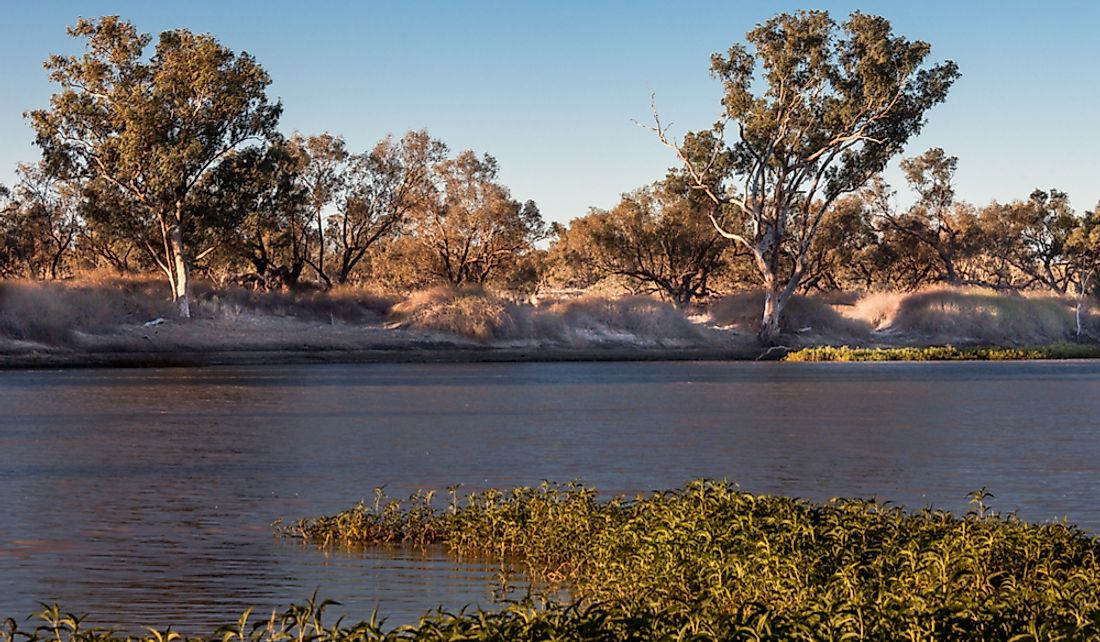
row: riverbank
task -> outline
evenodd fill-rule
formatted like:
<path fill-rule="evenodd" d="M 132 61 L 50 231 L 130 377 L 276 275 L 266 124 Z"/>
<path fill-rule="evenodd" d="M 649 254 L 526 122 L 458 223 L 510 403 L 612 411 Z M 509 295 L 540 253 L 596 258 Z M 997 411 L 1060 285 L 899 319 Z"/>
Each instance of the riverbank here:
<path fill-rule="evenodd" d="M 1071 301 L 944 288 L 909 294 L 834 295 L 830 298 L 796 298 L 789 304 L 778 346 L 762 347 L 755 338 L 761 302 L 759 293 L 736 294 L 685 312 L 648 297 L 571 297 L 518 303 L 480 289 L 435 288 L 403 296 L 354 289 L 294 292 L 260 292 L 207 285 L 198 286 L 191 319 L 176 319 L 156 280 L 117 279 L 106 282 L 0 282 L 0 368 L 140 367 L 320 363 L 661 360 L 922 360 L 1091 358 L 1100 356 L 1092 337 L 1100 331 L 1100 316 L 1090 307 L 1084 316 L 1084 342 L 1077 342 Z"/>

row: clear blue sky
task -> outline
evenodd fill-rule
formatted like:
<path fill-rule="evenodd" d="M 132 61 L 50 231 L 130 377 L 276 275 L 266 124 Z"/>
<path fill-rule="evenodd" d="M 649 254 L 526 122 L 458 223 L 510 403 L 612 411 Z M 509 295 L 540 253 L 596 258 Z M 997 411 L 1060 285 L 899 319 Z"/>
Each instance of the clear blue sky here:
<path fill-rule="evenodd" d="M 897 33 L 932 43 L 934 60 L 954 59 L 963 73 L 945 103 L 931 110 L 925 132 L 910 144 L 909 155 L 937 145 L 960 158 L 957 180 L 960 196 L 975 203 L 1023 198 L 1035 187 L 1057 187 L 1068 192 L 1076 209 L 1090 208 L 1100 200 L 1100 55 L 1096 46 L 1100 23 L 1100 3 L 1088 1 L 1003 2 L 823 2 L 812 5 L 783 2 L 684 1 L 430 2 L 257 2 L 249 0 L 135 2 L 4 0 L 0 24 L 0 183 L 12 184 L 15 163 L 38 157 L 21 112 L 46 105 L 52 90 L 40 63 L 51 53 L 77 52 L 80 44 L 64 35 L 77 16 L 122 15 L 150 34 L 177 27 L 212 33 L 234 50 L 251 52 L 273 76 L 270 94 L 284 102 L 283 131 L 342 134 L 352 149 L 365 150 L 384 135 L 423 127 L 455 149 L 472 148 L 493 154 L 501 163 L 503 179 L 518 199 L 535 199 L 548 219 L 566 221 L 594 206 L 610 207 L 621 193 L 660 178 L 675 159 L 632 120 L 649 122 L 650 94 L 675 134 L 708 126 L 719 113 L 720 86 L 708 76 L 709 54 L 727 49 L 757 23 L 781 11 L 823 7 L 839 18 L 856 9 L 889 17 Z M 896 169 L 886 177 L 900 185 Z"/>

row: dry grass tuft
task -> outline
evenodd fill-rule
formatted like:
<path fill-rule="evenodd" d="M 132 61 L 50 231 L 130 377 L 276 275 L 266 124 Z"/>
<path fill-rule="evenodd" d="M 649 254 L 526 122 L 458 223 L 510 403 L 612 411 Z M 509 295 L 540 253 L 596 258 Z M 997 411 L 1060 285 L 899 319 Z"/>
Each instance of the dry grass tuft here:
<path fill-rule="evenodd" d="M 841 313 L 850 318 L 866 323 L 873 329 L 877 331 L 887 329 L 897 313 L 900 303 L 908 295 L 900 292 L 873 292 L 863 295 L 850 306 L 841 309 Z"/>
<path fill-rule="evenodd" d="M 401 327 L 438 331 L 482 341 L 535 341 L 577 347 L 612 344 L 623 345 L 681 345 L 701 342 L 703 333 L 671 305 L 646 297 L 605 298 L 590 297 L 556 302 L 541 308 L 509 302 L 483 289 L 435 287 L 412 294 L 408 299 L 394 306 L 391 315 Z"/>
<path fill-rule="evenodd" d="M 399 326 L 427 330 L 432 330 L 483 341 L 525 338 L 530 333 L 528 320 L 519 307 L 477 287 L 456 288 L 445 286 L 439 286 L 417 292 L 392 307 L 390 316 L 397 320 Z"/>
<path fill-rule="evenodd" d="M 260 314 L 314 320 L 360 323 L 380 322 L 388 313 L 399 298 L 393 295 L 367 289 L 350 287 L 337 287 L 327 291 L 311 289 L 258 291 L 237 286 L 217 287 L 201 281 L 194 288 L 196 315 L 218 318 L 233 318 L 246 314 Z"/>
<path fill-rule="evenodd" d="M 148 277 L 122 277 L 97 273 L 92 278 L 60 282 L 0 281 L 0 338 L 62 346 L 73 345 L 77 333 L 106 333 L 159 318 L 173 318 L 177 311 L 164 280 Z M 218 287 L 202 280 L 193 283 L 192 315 L 199 318 L 235 318 L 247 314 L 291 317 L 309 320 L 340 321 L 355 323 L 380 322 L 397 298 L 368 290 L 341 287 L 327 292 L 315 290 L 260 292 L 234 286 Z"/>
<path fill-rule="evenodd" d="M 862 320 L 845 317 L 832 306 L 814 297 L 795 296 L 787 304 L 781 317 L 781 332 L 788 334 L 810 333 L 826 337 L 830 340 L 843 341 L 866 338 L 870 333 L 870 327 Z M 755 333 L 761 329 L 764 292 L 758 290 L 735 294 L 713 301 L 706 310 L 716 326 L 732 328 L 740 332 Z"/>
<path fill-rule="evenodd" d="M 577 345 L 605 342 L 621 342 L 654 345 L 679 345 L 701 341 L 703 336 L 698 327 L 688 321 L 681 311 L 669 304 L 650 297 L 633 296 L 619 298 L 587 297 L 556 303 L 539 312 L 538 320 L 544 336 Z"/>
<path fill-rule="evenodd" d="M 9 339 L 63 346 L 72 344 L 77 332 L 91 333 L 108 331 L 121 325 L 141 322 L 172 314 L 175 306 L 154 292 L 159 288 L 163 290 L 164 285 L 141 279 L 118 279 L 112 285 L 78 282 L 34 282 L 14 281 L 0 282 L 0 337 Z"/>
<path fill-rule="evenodd" d="M 956 288 L 940 286 L 908 294 L 884 293 L 867 295 L 853 307 L 852 316 L 870 324 L 878 330 L 928 337 L 948 337 L 954 340 L 985 344 L 1012 345 L 1036 345 L 1064 341 L 1075 337 L 1075 327 L 1073 315 L 1074 302 L 1071 298 L 1037 294 L 1027 295 L 1000 293 L 978 288 Z M 1094 332 L 1098 322 L 1095 313 L 1086 313 L 1086 331 Z"/>

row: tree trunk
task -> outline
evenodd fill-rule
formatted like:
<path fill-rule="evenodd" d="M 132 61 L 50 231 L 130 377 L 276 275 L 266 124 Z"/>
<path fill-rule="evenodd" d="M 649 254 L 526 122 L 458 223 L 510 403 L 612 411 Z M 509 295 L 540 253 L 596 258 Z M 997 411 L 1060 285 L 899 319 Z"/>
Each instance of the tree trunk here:
<path fill-rule="evenodd" d="M 941 254 L 941 260 L 943 261 L 945 268 L 945 279 L 948 284 L 953 286 L 958 284 L 959 280 L 952 257 L 948 255 Z"/>
<path fill-rule="evenodd" d="M 1080 342 L 1082 331 L 1082 325 L 1081 314 L 1083 299 L 1079 294 L 1076 300 L 1075 311 L 1076 333 L 1076 339 Z"/>
<path fill-rule="evenodd" d="M 317 236 L 319 244 L 318 255 L 318 259 L 315 268 L 326 289 L 330 288 L 332 284 L 330 279 L 325 271 L 324 262 L 325 247 L 323 226 L 322 207 L 316 207 L 315 215 L 317 226 Z"/>
<path fill-rule="evenodd" d="M 1082 277 L 1080 281 L 1076 284 L 1075 319 L 1076 327 L 1076 340 L 1080 342 L 1083 331 L 1082 320 L 1082 310 L 1088 287 L 1089 282 L 1091 277 Z"/>
<path fill-rule="evenodd" d="M 766 280 L 764 308 L 761 328 L 758 334 L 758 338 L 761 343 L 768 345 L 773 345 L 780 332 L 780 317 L 784 301 L 781 300 L 778 285 L 773 277 Z"/>
<path fill-rule="evenodd" d="M 190 318 L 189 291 L 189 268 L 182 237 L 182 227 L 183 205 L 182 201 L 177 201 L 175 209 L 175 217 L 169 231 L 169 250 L 171 254 L 169 258 L 172 272 L 173 300 L 177 305 L 179 318 Z"/>

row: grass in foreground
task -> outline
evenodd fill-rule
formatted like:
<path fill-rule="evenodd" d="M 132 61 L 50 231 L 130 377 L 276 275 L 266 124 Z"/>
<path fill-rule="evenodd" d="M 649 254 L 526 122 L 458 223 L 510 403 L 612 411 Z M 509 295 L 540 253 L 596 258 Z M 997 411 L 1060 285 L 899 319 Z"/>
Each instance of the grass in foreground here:
<path fill-rule="evenodd" d="M 461 501 L 453 491 L 448 508 L 433 510 L 430 494 L 420 493 L 405 501 L 390 501 L 379 495 L 373 505 L 361 504 L 339 515 L 298 521 L 280 530 L 321 546 L 443 542 L 456 555 L 485 555 L 516 560 L 536 579 L 567 582 L 586 608 L 555 607 L 545 612 L 506 611 L 497 618 L 571 618 L 576 626 L 607 626 L 606 639 L 743 639 L 747 640 L 918 639 L 959 640 L 1100 639 L 1100 542 L 1066 523 L 1032 525 L 987 511 L 984 491 L 974 494 L 974 510 L 963 517 L 929 509 L 911 513 L 887 504 L 860 500 L 835 500 L 822 504 L 782 497 L 753 495 L 723 483 L 697 481 L 682 489 L 629 500 L 598 501 L 594 490 L 577 485 L 553 485 L 473 494 Z"/>
<path fill-rule="evenodd" d="M 952 346 L 926 347 L 871 348 L 832 347 L 828 346 L 806 348 L 788 353 L 783 360 L 799 362 L 841 361 L 846 362 L 869 361 L 961 361 L 970 360 L 987 361 L 1061 359 L 1085 359 L 1100 358 L 1100 345 L 1063 343 L 1044 346 L 1030 347 L 975 347 L 961 348 Z"/>

